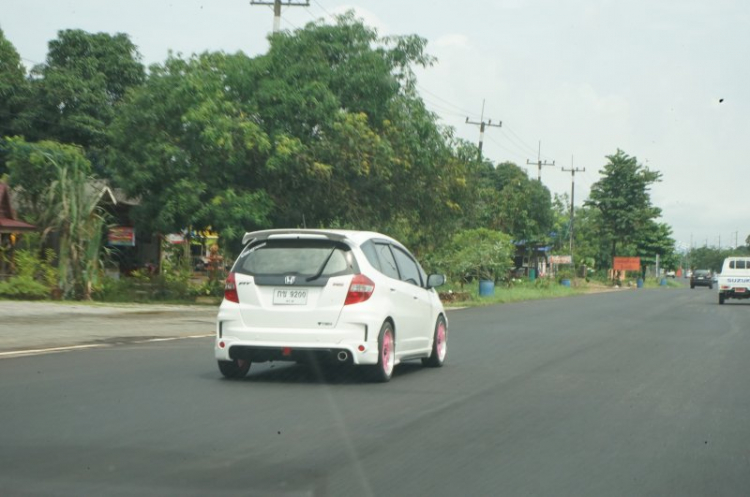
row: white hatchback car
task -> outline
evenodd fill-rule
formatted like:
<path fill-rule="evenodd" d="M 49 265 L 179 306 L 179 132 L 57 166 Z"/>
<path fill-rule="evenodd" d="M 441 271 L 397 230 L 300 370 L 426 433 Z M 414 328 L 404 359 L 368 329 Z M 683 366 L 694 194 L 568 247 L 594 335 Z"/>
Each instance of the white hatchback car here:
<path fill-rule="evenodd" d="M 419 359 L 427 366 L 440 367 L 446 359 L 448 324 L 444 309 L 434 288 L 446 282 L 444 275 L 427 275 L 409 251 L 397 241 L 380 233 L 339 230 L 290 230 L 259 230 L 243 237 L 244 248 L 232 268 L 225 285 L 225 295 L 217 317 L 215 354 L 221 374 L 229 378 L 240 378 L 246 375 L 252 362 L 279 361 L 330 361 L 343 364 L 368 365 L 377 381 L 389 381 L 395 365 L 404 360 Z"/>

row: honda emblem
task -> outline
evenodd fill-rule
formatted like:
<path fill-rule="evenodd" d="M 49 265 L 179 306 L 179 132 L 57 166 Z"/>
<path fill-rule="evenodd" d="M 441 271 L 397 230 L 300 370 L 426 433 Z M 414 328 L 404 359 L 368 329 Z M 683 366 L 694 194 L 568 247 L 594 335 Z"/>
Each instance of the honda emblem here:
<path fill-rule="evenodd" d="M 295 281 L 296 277 L 294 276 L 286 276 L 285 279 L 285 284 L 289 285 L 293 285 Z"/>

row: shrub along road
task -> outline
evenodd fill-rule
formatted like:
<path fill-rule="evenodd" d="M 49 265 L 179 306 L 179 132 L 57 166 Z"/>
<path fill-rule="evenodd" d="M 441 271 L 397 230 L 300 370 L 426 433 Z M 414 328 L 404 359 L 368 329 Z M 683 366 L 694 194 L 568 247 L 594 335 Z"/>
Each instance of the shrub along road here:
<path fill-rule="evenodd" d="M 750 486 L 749 426 L 750 322 L 747 303 L 717 304 L 714 291 L 645 289 L 450 311 L 449 362 L 437 371 L 410 363 L 398 366 L 391 384 L 369 384 L 359 374 L 333 369 L 318 371 L 297 365 L 257 364 L 244 381 L 222 380 L 212 359 L 211 338 L 124 346 L 0 360 L 0 486 L 6 494 L 106 495 L 448 495 L 744 495 Z"/>

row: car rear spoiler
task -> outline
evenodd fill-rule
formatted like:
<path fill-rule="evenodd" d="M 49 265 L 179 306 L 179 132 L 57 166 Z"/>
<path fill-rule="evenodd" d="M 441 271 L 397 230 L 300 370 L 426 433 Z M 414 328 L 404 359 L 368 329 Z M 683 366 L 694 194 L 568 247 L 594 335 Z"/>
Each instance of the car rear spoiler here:
<path fill-rule="evenodd" d="M 339 233 L 334 233 L 329 231 L 308 229 L 273 229 L 245 233 L 242 240 L 242 244 L 246 245 L 251 242 L 255 241 L 264 240 L 271 238 L 298 239 L 326 239 L 336 241 L 343 241 L 347 239 L 346 235 Z"/>

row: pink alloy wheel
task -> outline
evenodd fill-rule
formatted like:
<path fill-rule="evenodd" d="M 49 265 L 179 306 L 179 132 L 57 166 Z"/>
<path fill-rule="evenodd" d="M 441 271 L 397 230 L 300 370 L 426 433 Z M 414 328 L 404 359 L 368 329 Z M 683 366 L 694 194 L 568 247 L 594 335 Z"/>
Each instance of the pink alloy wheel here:
<path fill-rule="evenodd" d="M 391 331 L 386 331 L 383 337 L 382 358 L 382 366 L 384 371 L 386 375 L 390 375 L 394 367 L 395 357 L 393 350 L 393 337 Z"/>
<path fill-rule="evenodd" d="M 437 334 L 436 338 L 437 342 L 437 354 L 440 361 L 443 361 L 446 355 L 447 350 L 446 335 L 446 327 L 445 323 L 441 321 L 438 326 Z"/>

